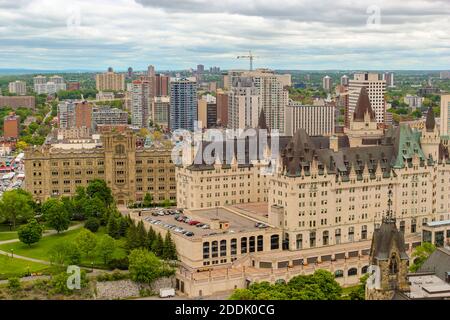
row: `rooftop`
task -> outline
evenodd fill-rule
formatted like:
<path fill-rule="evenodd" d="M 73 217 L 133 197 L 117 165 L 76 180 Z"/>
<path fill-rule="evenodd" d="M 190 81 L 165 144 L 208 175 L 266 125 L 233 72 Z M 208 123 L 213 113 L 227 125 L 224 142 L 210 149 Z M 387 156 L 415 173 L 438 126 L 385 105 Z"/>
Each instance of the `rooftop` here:
<path fill-rule="evenodd" d="M 413 299 L 428 298 L 450 298 L 450 284 L 444 281 L 435 275 L 425 274 L 415 274 L 409 275 L 410 287 L 410 292 L 408 296 Z"/>

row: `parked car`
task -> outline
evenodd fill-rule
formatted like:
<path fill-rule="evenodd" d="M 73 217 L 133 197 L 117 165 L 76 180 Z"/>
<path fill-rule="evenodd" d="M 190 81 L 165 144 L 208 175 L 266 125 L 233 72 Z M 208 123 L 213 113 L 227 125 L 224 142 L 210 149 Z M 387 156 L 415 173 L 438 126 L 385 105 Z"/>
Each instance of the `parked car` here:
<path fill-rule="evenodd" d="M 195 226 L 199 228 L 200 227 L 202 227 L 206 225 L 202 223 L 200 223 L 195 225 Z"/>
<path fill-rule="evenodd" d="M 189 223 L 189 225 L 196 225 L 200 223 L 199 221 L 191 220 Z"/>
<path fill-rule="evenodd" d="M 211 227 L 209 225 L 206 224 L 200 228 L 204 229 L 208 229 Z"/>
<path fill-rule="evenodd" d="M 172 288 L 161 288 L 159 294 L 161 298 L 175 297 L 175 290 Z"/>
<path fill-rule="evenodd" d="M 192 232 L 188 232 L 184 234 L 189 237 L 194 236 L 194 233 Z"/>

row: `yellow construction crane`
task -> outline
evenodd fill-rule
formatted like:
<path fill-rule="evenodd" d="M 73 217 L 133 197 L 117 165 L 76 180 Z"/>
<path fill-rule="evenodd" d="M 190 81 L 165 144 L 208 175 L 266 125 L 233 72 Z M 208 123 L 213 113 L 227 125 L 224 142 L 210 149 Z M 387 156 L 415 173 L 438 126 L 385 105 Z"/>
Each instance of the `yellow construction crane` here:
<path fill-rule="evenodd" d="M 253 69 L 253 59 L 258 57 L 256 56 L 254 56 L 251 51 L 250 49 L 249 54 L 250 55 L 245 55 L 237 56 L 237 59 L 249 59 L 250 65 L 250 71 L 254 70 Z"/>

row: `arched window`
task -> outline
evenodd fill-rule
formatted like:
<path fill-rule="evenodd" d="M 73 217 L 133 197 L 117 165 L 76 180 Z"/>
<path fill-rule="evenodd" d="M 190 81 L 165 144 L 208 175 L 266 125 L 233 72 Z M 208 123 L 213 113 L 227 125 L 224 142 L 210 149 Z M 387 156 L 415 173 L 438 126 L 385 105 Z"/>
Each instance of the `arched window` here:
<path fill-rule="evenodd" d="M 241 239 L 241 254 L 243 254 L 247 253 L 247 239 L 248 238 L 244 237 L 242 238 Z"/>
<path fill-rule="evenodd" d="M 354 227 L 349 227 L 348 233 L 348 237 L 349 241 L 354 241 Z"/>
<path fill-rule="evenodd" d="M 348 276 L 352 276 L 357 275 L 357 268 L 350 268 L 348 271 Z"/>
<path fill-rule="evenodd" d="M 322 244 L 324 245 L 328 245 L 329 243 L 329 231 L 325 230 L 327 231 L 323 231 L 323 237 L 322 241 L 323 239 Z"/>
<path fill-rule="evenodd" d="M 256 237 L 253 236 L 249 237 L 249 252 L 255 252 L 255 238 Z"/>
<path fill-rule="evenodd" d="M 370 266 L 365 265 L 367 266 L 362 267 L 361 272 L 361 274 L 364 274 L 368 272 L 368 267 Z"/>
<path fill-rule="evenodd" d="M 263 236 L 262 235 L 258 235 L 260 236 L 257 236 L 257 251 L 259 252 L 264 250 L 263 240 Z"/>
<path fill-rule="evenodd" d="M 274 250 L 279 249 L 279 235 L 272 235 L 271 238 L 271 250 Z"/>
<path fill-rule="evenodd" d="M 404 233 L 405 231 L 405 221 L 400 221 L 399 231 Z"/>
<path fill-rule="evenodd" d="M 335 242 L 336 244 L 340 244 L 341 242 L 341 229 L 339 228 L 335 230 Z"/>
<path fill-rule="evenodd" d="M 227 241 L 225 240 L 221 240 L 220 243 L 220 255 L 221 257 L 226 256 L 227 250 Z"/>
<path fill-rule="evenodd" d="M 203 259 L 208 259 L 210 255 L 210 243 L 208 242 L 204 242 L 203 245 Z"/>
<path fill-rule="evenodd" d="M 335 273 L 335 278 L 339 278 L 344 276 L 344 274 L 343 270 L 336 270 Z"/>
<path fill-rule="evenodd" d="M 315 247 L 316 245 L 316 233 L 315 231 L 311 231 L 310 234 L 310 247 Z"/>
<path fill-rule="evenodd" d="M 231 240 L 231 255 L 236 255 L 237 253 L 237 240 L 238 239 L 234 238 L 232 239 Z"/>
<path fill-rule="evenodd" d="M 363 225 L 361 228 L 361 238 L 362 240 L 366 240 L 367 238 L 367 225 Z"/>
<path fill-rule="evenodd" d="M 302 234 L 297 234 L 296 237 L 296 246 L 297 250 L 302 249 L 303 245 L 303 238 Z"/>
<path fill-rule="evenodd" d="M 390 274 L 397 274 L 398 272 L 398 266 L 397 257 L 396 253 L 392 253 L 390 260 L 389 267 Z"/>
<path fill-rule="evenodd" d="M 218 241 L 213 241 L 212 244 L 212 258 L 214 258 L 218 257 Z"/>

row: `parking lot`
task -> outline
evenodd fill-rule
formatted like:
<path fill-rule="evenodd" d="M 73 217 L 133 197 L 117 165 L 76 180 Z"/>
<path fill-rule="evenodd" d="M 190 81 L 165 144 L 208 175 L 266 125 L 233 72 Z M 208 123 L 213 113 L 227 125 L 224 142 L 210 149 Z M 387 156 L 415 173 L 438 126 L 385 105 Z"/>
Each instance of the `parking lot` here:
<path fill-rule="evenodd" d="M 141 215 L 145 221 L 153 225 L 169 230 L 187 238 L 194 238 L 211 236 L 223 233 L 236 233 L 257 230 L 268 226 L 261 222 L 254 221 L 243 216 L 238 215 L 224 208 L 204 209 L 199 210 L 185 211 L 174 209 L 162 209 L 141 210 Z M 226 230 L 221 230 L 210 225 L 221 220 L 229 225 Z"/>

